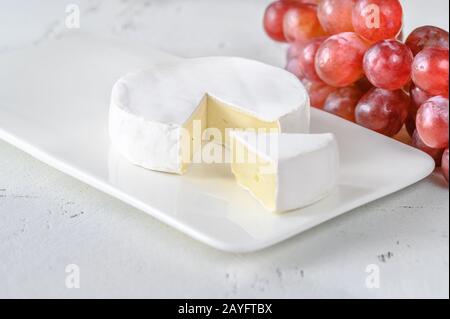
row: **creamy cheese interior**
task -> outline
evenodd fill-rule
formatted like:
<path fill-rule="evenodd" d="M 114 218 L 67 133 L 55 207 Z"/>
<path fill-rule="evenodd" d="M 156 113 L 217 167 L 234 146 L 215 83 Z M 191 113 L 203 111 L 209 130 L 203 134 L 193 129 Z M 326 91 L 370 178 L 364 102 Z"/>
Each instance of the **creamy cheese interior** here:
<path fill-rule="evenodd" d="M 184 173 L 192 162 L 193 156 L 200 151 L 199 147 L 204 139 L 203 133 L 208 129 L 214 128 L 219 130 L 222 138 L 222 145 L 228 145 L 228 131 L 236 129 L 250 130 L 270 132 L 280 132 L 280 125 L 278 121 L 270 122 L 263 121 L 251 115 L 245 113 L 223 102 L 218 99 L 206 94 L 199 106 L 189 120 L 185 123 L 183 127 L 189 135 L 186 137 L 190 139 L 189 143 L 183 143 L 182 151 L 182 163 L 183 167 L 182 172 Z M 195 123 L 201 127 L 200 134 L 194 130 Z"/>
<path fill-rule="evenodd" d="M 231 168 L 238 184 L 252 193 L 268 210 L 273 211 L 276 209 L 277 182 L 277 166 L 276 162 L 268 161 L 252 151 L 242 143 L 236 139 L 232 138 L 232 142 L 233 152 Z M 238 158 L 238 154 L 243 157 Z"/>

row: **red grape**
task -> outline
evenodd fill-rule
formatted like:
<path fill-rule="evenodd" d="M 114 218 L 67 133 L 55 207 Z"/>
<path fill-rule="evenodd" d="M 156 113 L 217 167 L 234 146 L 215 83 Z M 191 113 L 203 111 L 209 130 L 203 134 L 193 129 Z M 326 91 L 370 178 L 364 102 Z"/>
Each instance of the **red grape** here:
<path fill-rule="evenodd" d="M 309 41 L 309 42 L 305 43 L 299 51 L 299 54 L 297 58 L 300 70 L 301 70 L 305 78 L 311 81 L 316 82 L 322 81 L 318 75 L 317 75 L 315 67 L 315 58 L 317 51 L 322 43 L 325 41 L 325 38 L 321 37 Z"/>
<path fill-rule="evenodd" d="M 285 69 L 296 76 L 301 80 L 302 80 L 305 78 L 303 73 L 301 69 L 299 68 L 299 64 L 297 60 L 298 59 L 291 59 L 290 61 L 289 59 Z"/>
<path fill-rule="evenodd" d="M 283 2 L 276 1 L 268 6 L 265 12 L 264 17 L 264 27 L 266 32 L 273 40 L 281 42 L 286 42 L 286 39 L 284 35 L 283 26 L 283 20 L 286 13 L 292 6 L 292 4 Z"/>
<path fill-rule="evenodd" d="M 405 127 L 410 137 L 412 137 L 414 132 L 415 132 L 416 128 L 416 126 L 415 121 L 416 123 L 415 117 L 412 116 L 411 113 L 409 113 L 407 118 L 405 121 Z"/>
<path fill-rule="evenodd" d="M 442 159 L 442 169 L 444 177 L 448 183 L 449 181 L 449 149 L 447 148 L 444 152 Z"/>
<path fill-rule="evenodd" d="M 317 17 L 317 6 L 313 5 L 303 4 L 299 4 L 294 6 L 285 13 L 283 24 L 284 34 L 287 41 L 292 42 L 301 42 L 309 40 L 318 37 L 326 35 L 325 31 L 323 30 Z"/>
<path fill-rule="evenodd" d="M 312 4 L 316 5 L 318 4 L 320 0 L 280 0 L 281 2 L 288 3 L 297 3 L 308 4 Z"/>
<path fill-rule="evenodd" d="M 364 93 L 366 93 L 373 88 L 373 86 L 367 78 L 365 76 L 354 84 Z"/>
<path fill-rule="evenodd" d="M 336 91 L 331 93 L 326 100 L 323 109 L 328 112 L 336 115 L 353 122 L 355 121 L 355 108 L 363 94 L 363 93 L 356 85 L 351 87 L 341 88 Z"/>
<path fill-rule="evenodd" d="M 367 77 L 372 84 L 377 87 L 390 90 L 395 90 L 400 89 L 410 81 L 411 77 L 411 67 L 413 60 L 413 56 L 411 50 L 405 45 L 395 40 L 384 40 L 372 46 L 366 53 L 364 57 L 364 70 Z"/>
<path fill-rule="evenodd" d="M 433 96 L 430 95 L 424 91 L 413 84 L 410 88 L 410 97 L 411 101 L 410 106 L 408 117 L 406 121 L 406 128 L 410 136 L 412 137 L 414 132 L 416 129 L 416 120 L 417 112 L 421 105 Z"/>
<path fill-rule="evenodd" d="M 403 10 L 399 0 L 358 0 L 353 10 L 352 18 L 354 30 L 357 33 L 367 40 L 372 42 L 376 42 L 387 39 L 395 39 L 401 31 L 403 22 Z"/>
<path fill-rule="evenodd" d="M 435 47 L 440 48 L 449 49 L 449 33 L 446 31 L 440 28 L 432 26 L 423 26 L 416 29 L 410 34 L 406 40 L 406 44 L 412 51 L 414 55 L 416 55 L 425 48 L 431 47 Z"/>
<path fill-rule="evenodd" d="M 437 167 L 441 165 L 442 156 L 444 151 L 443 149 L 435 149 L 428 146 L 424 143 L 420 137 L 420 136 L 417 131 L 414 131 L 413 135 L 412 136 L 412 146 L 426 153 L 431 156 L 434 160 L 436 164 Z"/>
<path fill-rule="evenodd" d="M 305 87 L 309 94 L 310 100 L 312 106 L 318 108 L 323 108 L 325 102 L 329 95 L 333 92 L 337 90 L 337 88 L 329 86 L 326 84 L 322 82 L 312 82 L 308 80 L 304 80 L 303 83 Z"/>
<path fill-rule="evenodd" d="M 408 114 L 409 102 L 410 104 L 409 97 L 403 90 L 391 91 L 378 88 L 374 88 L 363 96 L 356 108 L 355 113 L 357 123 L 367 128 L 388 136 L 394 136 L 400 131 L 405 121 Z"/>
<path fill-rule="evenodd" d="M 321 45 L 316 55 L 315 65 L 317 73 L 322 80 L 329 85 L 337 87 L 345 87 L 351 85 L 363 77 L 363 57 L 369 45 L 355 33 L 351 32 L 345 32 L 330 37 Z"/>
<path fill-rule="evenodd" d="M 352 11 L 355 4 L 357 0 L 322 0 L 318 6 L 318 17 L 321 24 L 327 33 L 331 34 L 335 34 L 345 32 L 350 32 L 354 31 L 352 20 Z"/>
<path fill-rule="evenodd" d="M 410 89 L 411 103 L 412 109 L 414 109 L 416 114 L 421 105 L 427 101 L 429 99 L 433 97 L 433 96 L 429 94 L 415 85 L 413 84 Z"/>
<path fill-rule="evenodd" d="M 448 99 L 440 96 L 436 96 L 426 101 L 419 109 L 417 113 L 416 124 L 417 130 L 421 138 L 427 146 L 434 148 L 447 148 L 449 141 L 449 103 Z"/>
<path fill-rule="evenodd" d="M 395 38 L 399 41 L 402 42 L 404 41 L 404 32 L 402 29 L 401 31 L 397 37 Z"/>
<path fill-rule="evenodd" d="M 300 55 L 300 52 L 303 48 L 303 44 L 299 43 L 291 43 L 288 48 L 287 53 L 287 60 L 290 60 L 296 58 Z"/>
<path fill-rule="evenodd" d="M 449 89 L 449 49 L 433 48 L 426 48 L 419 53 L 418 53 L 414 59 L 412 70 L 412 77 L 415 84 L 422 89 L 432 95 L 440 95 L 448 97 Z"/>
<path fill-rule="evenodd" d="M 410 81 L 402 87 L 403 90 L 408 93 L 410 91 L 411 87 L 413 84 L 412 80 Z"/>

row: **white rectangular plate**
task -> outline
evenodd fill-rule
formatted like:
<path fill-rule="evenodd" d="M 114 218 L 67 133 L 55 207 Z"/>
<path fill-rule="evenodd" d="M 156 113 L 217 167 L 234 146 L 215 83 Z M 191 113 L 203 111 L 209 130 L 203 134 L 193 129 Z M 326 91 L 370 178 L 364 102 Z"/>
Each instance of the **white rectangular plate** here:
<path fill-rule="evenodd" d="M 148 48 L 111 40 L 100 40 L 76 33 L 42 46 L 0 55 L 0 137 L 42 161 L 131 205 L 207 244 L 219 249 L 232 252 L 250 252 L 268 247 L 369 202 L 404 188 L 424 178 L 433 171 L 434 163 L 430 157 L 410 147 L 318 110 L 312 110 L 312 132 L 333 132 L 337 137 L 340 148 L 342 165 L 339 185 L 331 195 L 317 204 L 291 213 L 276 215 L 266 211 L 244 190 L 237 186 L 227 165 L 195 166 L 184 177 L 150 171 L 131 165 L 120 157 L 110 146 L 107 123 L 111 87 L 117 78 L 130 71 L 177 58 Z"/>

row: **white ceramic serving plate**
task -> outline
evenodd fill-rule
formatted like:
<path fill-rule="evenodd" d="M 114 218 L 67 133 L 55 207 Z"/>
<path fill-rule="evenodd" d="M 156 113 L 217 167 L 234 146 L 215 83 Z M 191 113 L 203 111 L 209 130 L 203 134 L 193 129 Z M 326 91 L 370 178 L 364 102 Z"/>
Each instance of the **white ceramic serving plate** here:
<path fill-rule="evenodd" d="M 185 177 L 150 171 L 131 165 L 120 157 L 110 146 L 107 123 L 111 87 L 117 78 L 130 71 L 177 58 L 148 48 L 110 40 L 100 40 L 81 35 L 70 35 L 42 46 L 0 55 L 0 137 L 42 161 L 131 205 L 207 244 L 219 249 L 232 252 L 250 252 L 271 246 L 364 204 L 397 191 L 422 179 L 433 171 L 434 163 L 430 157 L 412 148 L 318 110 L 312 110 L 312 132 L 333 132 L 337 137 L 341 154 L 340 184 L 331 195 L 315 205 L 290 213 L 278 215 L 267 212 L 244 190 L 237 186 L 227 165 L 193 166 Z"/>

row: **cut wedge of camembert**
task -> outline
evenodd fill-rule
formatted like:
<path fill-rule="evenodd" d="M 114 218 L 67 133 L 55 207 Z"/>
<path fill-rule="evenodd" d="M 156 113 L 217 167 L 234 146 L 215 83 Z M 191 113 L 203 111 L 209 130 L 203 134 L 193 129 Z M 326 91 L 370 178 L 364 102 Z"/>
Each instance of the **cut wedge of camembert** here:
<path fill-rule="evenodd" d="M 339 156 L 337 142 L 332 134 L 259 134 L 255 132 L 240 131 L 231 132 L 232 170 L 238 183 L 247 190 L 268 210 L 276 212 L 285 212 L 310 205 L 320 200 L 329 194 L 336 184 L 339 171 Z"/>
<path fill-rule="evenodd" d="M 309 98 L 304 88 L 296 77 L 284 70 L 251 60 L 229 57 L 213 57 L 209 58 L 184 59 L 174 63 L 155 66 L 147 70 L 127 75 L 117 81 L 113 89 L 110 109 L 109 128 L 112 141 L 120 153 L 133 163 L 149 169 L 180 174 L 184 173 L 193 159 L 196 142 L 204 137 L 195 135 L 195 124 L 201 133 L 208 128 L 215 128 L 227 139 L 227 129 L 269 129 L 285 133 L 307 133 L 309 128 Z"/>

